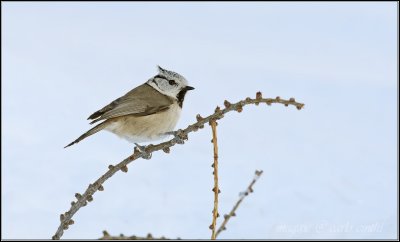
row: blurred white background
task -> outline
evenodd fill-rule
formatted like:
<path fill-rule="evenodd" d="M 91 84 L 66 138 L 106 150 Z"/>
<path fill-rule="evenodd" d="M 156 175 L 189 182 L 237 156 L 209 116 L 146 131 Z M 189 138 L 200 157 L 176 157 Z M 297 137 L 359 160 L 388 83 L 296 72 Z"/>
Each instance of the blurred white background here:
<path fill-rule="evenodd" d="M 262 90 L 264 97 L 294 98 L 306 104 L 304 111 L 278 105 L 245 106 L 243 113 L 229 113 L 219 124 L 220 215 L 228 212 L 251 180 L 256 169 L 264 169 L 264 174 L 254 187 L 254 193 L 247 197 L 219 239 L 392 239 L 397 237 L 397 87 L 397 2 L 377 3 L 164 3 L 102 2 L 52 3 L 2 2 L 2 235 L 3 239 L 49 239 L 59 226 L 59 215 L 69 208 L 76 192 L 82 193 L 88 185 L 106 171 L 109 164 L 115 164 L 131 154 L 133 145 L 108 132 L 101 132 L 68 149 L 62 148 L 89 128 L 86 118 L 92 113 L 156 74 L 156 64 L 184 75 L 196 89 L 187 95 L 178 129 L 194 122 L 196 114 L 208 115 L 226 99 L 235 102 Z M 212 149 L 210 127 L 199 132 L 191 134 L 186 145 L 173 147 L 170 154 L 154 153 L 151 160 L 138 160 L 129 165 L 129 173 L 118 173 L 104 184 L 105 191 L 96 193 L 93 202 L 79 211 L 74 218 L 75 224 L 63 235 L 65 239 L 95 239 L 101 237 L 104 229 L 112 234 L 165 236 L 169 238 L 210 239 L 213 202 Z"/>

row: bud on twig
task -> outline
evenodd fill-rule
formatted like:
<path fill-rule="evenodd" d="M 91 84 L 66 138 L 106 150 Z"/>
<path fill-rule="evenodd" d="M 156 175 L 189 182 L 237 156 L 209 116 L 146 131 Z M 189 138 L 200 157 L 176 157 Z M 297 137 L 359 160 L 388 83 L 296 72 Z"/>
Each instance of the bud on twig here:
<path fill-rule="evenodd" d="M 231 103 L 229 101 L 225 100 L 224 103 L 225 108 L 229 108 L 231 105 Z"/>
<path fill-rule="evenodd" d="M 127 173 L 128 171 L 128 167 L 126 165 L 121 167 L 121 171 Z"/>
<path fill-rule="evenodd" d="M 163 147 L 163 151 L 166 153 L 170 153 L 170 148 L 169 147 L 165 147 L 164 149 Z"/>

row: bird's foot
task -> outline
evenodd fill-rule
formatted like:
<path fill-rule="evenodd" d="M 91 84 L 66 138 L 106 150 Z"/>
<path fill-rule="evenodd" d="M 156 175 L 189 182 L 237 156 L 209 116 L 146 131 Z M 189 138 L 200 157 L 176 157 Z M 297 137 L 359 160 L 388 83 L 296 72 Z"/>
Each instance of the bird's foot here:
<path fill-rule="evenodd" d="M 175 140 L 178 144 L 184 144 L 184 141 L 187 140 L 188 140 L 188 138 L 187 134 L 186 134 L 180 129 L 176 131 L 173 131 L 167 132 L 164 134 L 169 135 L 173 135 Z"/>
<path fill-rule="evenodd" d="M 146 147 L 148 146 L 142 146 L 136 143 L 134 143 L 138 151 L 141 153 L 142 157 L 143 158 L 149 160 L 147 159 L 151 159 L 152 155 L 152 153 L 150 153 L 146 152 Z"/>

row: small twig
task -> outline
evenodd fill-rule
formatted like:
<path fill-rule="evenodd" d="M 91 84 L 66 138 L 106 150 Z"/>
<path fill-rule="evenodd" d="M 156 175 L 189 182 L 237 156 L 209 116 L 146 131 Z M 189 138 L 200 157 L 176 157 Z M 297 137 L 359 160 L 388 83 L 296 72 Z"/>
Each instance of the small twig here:
<path fill-rule="evenodd" d="M 164 150 L 164 152 L 170 152 L 169 148 L 179 143 L 183 140 L 188 138 L 189 133 L 198 131 L 200 129 L 204 128 L 204 124 L 208 123 L 211 119 L 216 120 L 223 118 L 226 113 L 233 111 L 241 112 L 244 106 L 252 104 L 266 103 L 267 105 L 271 105 L 273 103 L 278 103 L 286 105 L 284 106 L 294 105 L 299 111 L 304 107 L 303 103 L 296 102 L 294 98 L 287 100 L 281 99 L 280 97 L 263 99 L 260 91 L 258 92 L 255 99 L 247 98 L 234 104 L 227 101 L 224 102 L 225 108 L 203 119 L 200 115 L 197 115 L 197 122 L 190 125 L 185 129 L 177 131 L 179 137 L 175 137 L 168 141 L 153 145 L 146 146 L 145 152 L 139 152 L 136 148 L 134 153 L 116 165 L 110 165 L 109 170 L 88 187 L 82 195 L 76 196 L 77 201 L 71 202 L 71 206 L 69 210 L 60 216 L 60 224 L 52 239 L 60 239 L 65 231 L 73 222 L 72 217 L 79 209 L 87 205 L 87 201 L 91 201 L 95 192 L 104 190 L 102 184 L 113 175 L 120 170 L 128 171 L 124 168 L 133 161 L 144 156 L 144 154 L 150 154 L 155 151 Z"/>
<path fill-rule="evenodd" d="M 261 175 L 262 175 L 263 171 L 262 170 L 260 171 L 256 170 L 255 173 L 255 175 L 252 181 L 244 192 L 241 192 L 239 195 L 239 199 L 236 203 L 232 209 L 229 213 L 224 215 L 224 220 L 218 229 L 216 233 L 216 237 L 224 230 L 226 230 L 226 225 L 231 217 L 236 216 L 236 213 L 235 213 L 239 206 L 246 196 L 253 192 L 253 186 Z"/>
<path fill-rule="evenodd" d="M 113 236 L 111 235 L 106 231 L 104 229 L 103 233 L 103 237 L 99 238 L 99 240 L 170 240 L 170 239 L 163 236 L 159 237 L 153 237 L 152 234 L 148 233 L 146 237 L 136 236 L 134 235 L 130 236 L 126 236 L 122 234 L 121 234 L 118 236 Z M 177 238 L 178 240 L 181 238 Z"/>
<path fill-rule="evenodd" d="M 216 226 L 216 221 L 219 214 L 218 213 L 218 195 L 220 191 L 219 189 L 218 182 L 218 153 L 217 134 L 216 130 L 217 122 L 214 120 L 210 120 L 210 124 L 212 128 L 212 133 L 213 139 L 212 137 L 214 156 L 214 161 L 213 166 L 214 170 L 213 175 L 214 173 L 214 188 L 212 189 L 214 193 L 214 203 L 213 216 L 212 223 L 210 227 L 212 231 L 211 239 L 215 240 L 216 236 L 215 232 Z M 219 107 L 216 108 L 219 110 Z"/>

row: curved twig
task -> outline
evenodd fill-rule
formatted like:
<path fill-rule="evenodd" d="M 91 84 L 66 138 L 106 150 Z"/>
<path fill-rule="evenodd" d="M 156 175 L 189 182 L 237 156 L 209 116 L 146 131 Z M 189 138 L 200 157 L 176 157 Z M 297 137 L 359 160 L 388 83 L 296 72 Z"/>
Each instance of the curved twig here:
<path fill-rule="evenodd" d="M 188 140 L 188 134 L 203 128 L 205 124 L 211 120 L 217 120 L 223 118 L 226 113 L 233 111 L 241 112 L 244 106 L 252 104 L 266 103 L 267 105 L 271 105 L 273 103 L 278 103 L 283 104 L 286 106 L 292 105 L 301 110 L 304 106 L 304 104 L 296 102 L 294 98 L 290 98 L 289 100 L 285 100 L 278 97 L 274 99 L 270 98 L 263 99 L 260 91 L 258 92 L 255 99 L 249 98 L 250 97 L 236 103 L 232 104 L 225 100 L 224 104 L 225 108 L 221 110 L 216 108 L 216 112 L 203 119 L 200 115 L 196 115 L 197 122 L 188 126 L 188 127 L 182 130 L 178 130 L 177 136 L 168 141 L 160 143 L 156 145 L 147 145 L 144 152 L 139 152 L 136 148 L 134 153 L 116 165 L 110 165 L 108 171 L 99 178 L 92 184 L 91 183 L 83 194 L 76 193 L 77 202 L 71 202 L 71 206 L 69 210 L 63 214 L 60 215 L 60 224 L 52 239 L 60 239 L 67 228 L 75 222 L 72 219 L 73 215 L 81 208 L 87 205 L 87 202 L 91 202 L 93 199 L 93 195 L 97 190 L 102 191 L 104 190 L 102 184 L 119 170 L 127 172 L 127 165 L 133 161 L 145 155 L 162 149 L 164 152 L 169 153 L 169 148 L 184 140 Z"/>
<path fill-rule="evenodd" d="M 122 234 L 121 234 L 118 236 L 114 236 L 110 235 L 107 231 L 104 230 L 103 232 L 103 236 L 98 240 L 172 240 L 163 236 L 159 237 L 152 237 L 154 236 L 150 233 L 147 234 L 147 236 L 138 236 L 134 235 L 130 236 L 126 236 Z M 176 240 L 180 240 L 179 236 L 177 239 L 173 239 Z"/>
<path fill-rule="evenodd" d="M 226 225 L 231 217 L 236 216 L 236 213 L 235 213 L 237 209 L 246 196 L 253 192 L 253 186 L 261 175 L 262 175 L 263 171 L 262 170 L 260 171 L 256 170 L 255 173 L 255 175 L 252 181 L 245 191 L 240 193 L 239 195 L 239 199 L 229 213 L 224 215 L 224 220 L 218 229 L 215 237 L 219 237 L 217 236 L 224 230 L 226 230 Z"/>

